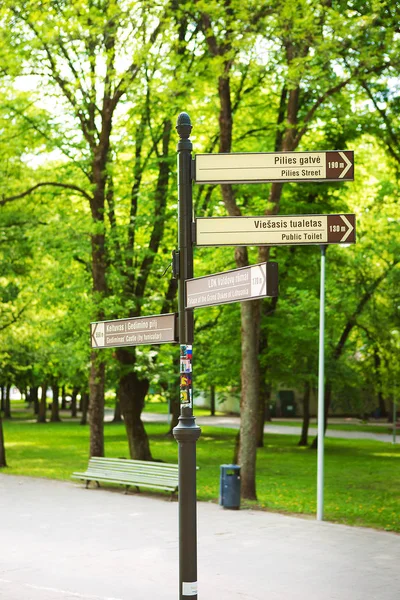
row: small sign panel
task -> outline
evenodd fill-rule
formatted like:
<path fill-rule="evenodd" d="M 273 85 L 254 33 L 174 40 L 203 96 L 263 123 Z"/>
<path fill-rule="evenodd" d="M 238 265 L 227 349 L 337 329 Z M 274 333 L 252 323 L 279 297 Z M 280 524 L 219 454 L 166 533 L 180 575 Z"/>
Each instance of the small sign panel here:
<path fill-rule="evenodd" d="M 341 181 L 354 179 L 354 151 L 336 151 L 302 152 L 249 153 L 201 154 L 195 156 L 195 182 L 200 184 L 213 183 L 241 183 L 315 181 Z"/>
<path fill-rule="evenodd" d="M 282 215 L 254 217 L 230 217 L 196 218 L 196 246 L 240 246 L 299 245 L 316 245 L 338 243 L 355 243 L 355 214 L 339 214 L 337 215 Z"/>
<path fill-rule="evenodd" d="M 198 278 L 186 280 L 186 290 L 185 309 L 192 308 L 209 306 L 248 300 L 265 297 L 272 297 L 278 295 L 278 264 L 275 262 L 267 262 Z"/>
<path fill-rule="evenodd" d="M 172 314 L 166 314 L 142 317 L 122 319 L 117 320 L 91 323 L 91 344 L 92 348 L 103 348 L 170 343 L 176 341 L 175 330 L 176 316 L 173 312 Z"/>

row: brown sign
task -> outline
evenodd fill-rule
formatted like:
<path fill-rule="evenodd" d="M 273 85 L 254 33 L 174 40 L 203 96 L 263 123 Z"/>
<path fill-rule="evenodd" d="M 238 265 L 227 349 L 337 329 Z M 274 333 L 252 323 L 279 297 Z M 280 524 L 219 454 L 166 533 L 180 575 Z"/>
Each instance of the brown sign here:
<path fill-rule="evenodd" d="M 171 314 L 167 314 L 99 322 L 91 323 L 91 344 L 92 348 L 107 348 L 114 347 L 159 344 L 174 342 L 176 341 L 175 331 L 176 317 L 175 313 Z"/>
<path fill-rule="evenodd" d="M 280 215 L 253 217 L 232 217 L 196 218 L 196 246 L 233 246 L 314 245 L 337 243 L 355 243 L 355 214 L 339 214 L 335 215 Z"/>
<path fill-rule="evenodd" d="M 354 151 L 336 151 L 254 153 L 200 154 L 195 156 L 195 181 L 200 184 L 213 183 L 243 183 L 274 182 L 341 181 L 354 179 Z"/>
<path fill-rule="evenodd" d="M 186 292 L 185 309 L 192 308 L 209 306 L 248 300 L 265 297 L 272 297 L 278 295 L 278 264 L 275 262 L 267 262 L 193 279 L 186 280 Z"/>
<path fill-rule="evenodd" d="M 348 180 L 354 180 L 354 151 L 326 151 L 326 180 L 339 180 L 343 179 Z"/>
<path fill-rule="evenodd" d="M 348 214 L 346 215 L 328 215 L 327 224 L 327 233 L 328 243 L 355 243 L 355 214 Z"/>

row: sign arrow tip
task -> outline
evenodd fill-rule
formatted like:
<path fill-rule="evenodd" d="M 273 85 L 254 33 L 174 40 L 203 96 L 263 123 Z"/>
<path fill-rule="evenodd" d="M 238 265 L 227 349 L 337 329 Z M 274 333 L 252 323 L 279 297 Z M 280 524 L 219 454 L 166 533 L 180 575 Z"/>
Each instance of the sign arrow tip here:
<path fill-rule="evenodd" d="M 344 152 L 339 152 L 339 154 L 344 161 L 345 161 L 346 165 L 343 171 L 340 173 L 339 178 L 344 178 L 344 177 L 351 167 L 352 166 L 352 162 L 348 159 Z"/>

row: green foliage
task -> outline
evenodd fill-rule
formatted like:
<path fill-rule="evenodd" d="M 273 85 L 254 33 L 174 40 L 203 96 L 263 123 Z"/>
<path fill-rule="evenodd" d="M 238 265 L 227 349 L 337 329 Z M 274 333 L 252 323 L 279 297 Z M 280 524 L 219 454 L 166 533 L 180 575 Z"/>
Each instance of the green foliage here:
<path fill-rule="evenodd" d="M 219 2 L 78 2 L 60 3 L 32 0 L 17 4 L 7 0 L 1 5 L 0 75 L 3 83 L 0 99 L 0 317 L 1 364 L 0 379 L 37 382 L 50 375 L 72 384 L 86 385 L 89 360 L 88 324 L 92 319 L 176 311 L 176 298 L 168 297 L 169 272 L 163 276 L 176 243 L 177 216 L 174 119 L 182 109 L 191 113 L 195 153 L 219 151 L 221 87 L 228 81 L 233 124 L 232 151 L 271 151 L 284 146 L 305 150 L 354 147 L 356 155 L 356 181 L 348 184 L 285 184 L 279 206 L 281 214 L 355 212 L 357 216 L 357 245 L 349 249 L 330 247 L 327 253 L 327 303 L 326 326 L 327 373 L 334 386 L 334 403 L 362 412 L 374 409 L 379 392 L 392 398 L 398 370 L 394 331 L 399 331 L 399 268 L 394 264 L 399 253 L 398 152 L 399 106 L 396 80 L 399 66 L 398 9 L 386 2 L 331 3 L 299 0 L 260 5 L 251 0 L 229 2 L 229 9 Z M 263 302 L 262 334 L 269 342 L 260 348 L 263 377 L 269 384 L 301 387 L 307 380 L 315 386 L 318 343 L 319 252 L 317 248 L 271 248 L 271 258 L 279 262 L 280 292 L 276 305 L 268 299 Z M 232 305 L 196 310 L 195 375 L 197 387 L 206 390 L 213 384 L 221 391 L 240 387 L 240 344 L 239 305 Z M 137 350 L 135 369 L 164 390 L 178 385 L 174 364 L 176 346 Z M 258 215 L 270 209 L 268 184 L 234 186 L 235 203 L 243 215 Z M 233 248 L 195 250 L 196 277 L 236 267 Z M 226 209 L 219 186 L 193 186 L 196 216 L 225 216 Z M 106 292 L 93 294 L 91 237 L 95 234 L 105 235 Z M 93 211 L 94 184 L 92 166 L 103 141 L 109 144 L 104 171 L 104 207 Z M 113 351 L 104 352 L 108 387 L 116 387 L 120 371 Z M 337 347 L 349 322 L 352 327 L 337 357 Z M 105 114 L 114 110 L 109 132 L 105 128 Z M 289 107 L 295 98 L 297 113 L 290 121 Z M 258 262 L 256 249 L 250 248 L 249 262 Z M 370 297 L 360 309 L 360 301 L 371 291 Z"/>

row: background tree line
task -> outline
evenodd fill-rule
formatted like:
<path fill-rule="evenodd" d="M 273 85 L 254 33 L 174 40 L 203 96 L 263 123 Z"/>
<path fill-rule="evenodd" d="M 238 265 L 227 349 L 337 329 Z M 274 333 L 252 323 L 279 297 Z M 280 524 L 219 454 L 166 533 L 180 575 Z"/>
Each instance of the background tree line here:
<path fill-rule="evenodd" d="M 114 387 L 123 414 L 132 458 L 151 459 L 151 448 L 140 416 L 151 381 L 160 381 L 170 394 L 176 420 L 178 412 L 177 348 L 128 348 L 90 352 L 88 338 L 89 321 L 176 311 L 176 285 L 167 271 L 176 242 L 177 208 L 174 124 L 181 109 L 191 114 L 195 152 L 282 151 L 353 148 L 356 152 L 356 182 L 347 184 L 287 184 L 195 187 L 195 215 L 204 216 L 356 212 L 358 244 L 349 249 L 328 248 L 326 407 L 348 396 L 359 402 L 360 412 L 378 404 L 384 415 L 393 396 L 398 363 L 395 353 L 399 323 L 399 211 L 397 186 L 400 151 L 398 90 L 399 50 L 398 8 L 387 2 L 271 1 L 259 4 L 252 1 L 199 2 L 98 0 L 59 2 L 27 0 L 17 5 L 6 0 L 1 7 L 0 76 L 1 168 L 0 227 L 0 383 L 6 389 L 12 382 L 27 390 L 65 385 L 89 395 L 90 455 L 104 455 L 103 419 L 105 389 Z M 316 248 L 236 248 L 195 251 L 195 276 L 271 259 L 280 262 L 280 298 L 196 311 L 196 376 L 203 387 L 235 387 L 241 391 L 241 426 L 237 458 L 243 469 L 243 496 L 255 499 L 256 446 L 263 442 L 260 428 L 271 387 L 281 383 L 302 388 L 306 415 L 310 391 L 316 384 L 318 296 L 318 252 Z M 308 443 L 306 425 L 301 441 Z"/>

